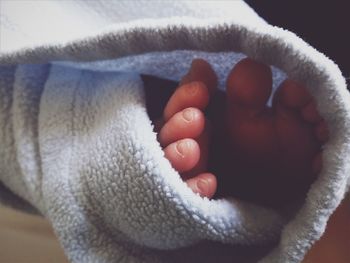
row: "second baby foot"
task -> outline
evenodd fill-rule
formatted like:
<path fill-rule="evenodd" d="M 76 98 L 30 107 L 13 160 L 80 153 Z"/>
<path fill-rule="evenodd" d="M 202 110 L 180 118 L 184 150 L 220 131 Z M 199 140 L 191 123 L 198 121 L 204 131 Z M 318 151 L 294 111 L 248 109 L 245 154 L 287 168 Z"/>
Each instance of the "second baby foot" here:
<path fill-rule="evenodd" d="M 229 166 L 233 173 L 219 178 L 223 192 L 234 193 L 249 200 L 256 201 L 269 205 L 278 206 L 294 199 L 306 192 L 316 175 L 320 172 L 322 163 L 321 158 L 322 145 L 328 138 L 327 126 L 318 113 L 314 102 L 304 86 L 288 79 L 283 82 L 274 94 L 272 107 L 268 107 L 267 102 L 272 92 L 272 76 L 270 67 L 249 58 L 246 58 L 237 63 L 229 75 L 227 81 L 227 97 L 226 120 L 231 153 L 229 160 Z"/>

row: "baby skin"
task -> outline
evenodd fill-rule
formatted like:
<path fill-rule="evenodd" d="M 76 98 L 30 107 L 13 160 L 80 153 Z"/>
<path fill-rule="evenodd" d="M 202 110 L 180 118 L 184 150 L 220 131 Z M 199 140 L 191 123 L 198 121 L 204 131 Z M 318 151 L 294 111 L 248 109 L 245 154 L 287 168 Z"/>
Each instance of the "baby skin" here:
<path fill-rule="evenodd" d="M 264 205 L 278 207 L 303 195 L 321 169 L 322 163 L 321 157 L 323 144 L 328 138 L 327 126 L 318 113 L 314 102 L 305 87 L 289 79 L 285 80 L 274 94 L 272 108 L 266 105 L 272 91 L 272 76 L 270 67 L 246 57 L 235 65 L 227 77 L 226 93 L 217 89 L 217 77 L 210 65 L 205 60 L 197 59 L 193 61 L 190 70 L 182 79 L 179 85 L 166 104 L 161 119 L 156 121 L 156 129 L 159 141 L 169 162 L 180 174 L 182 178 L 193 191 L 206 198 L 232 196 Z"/>

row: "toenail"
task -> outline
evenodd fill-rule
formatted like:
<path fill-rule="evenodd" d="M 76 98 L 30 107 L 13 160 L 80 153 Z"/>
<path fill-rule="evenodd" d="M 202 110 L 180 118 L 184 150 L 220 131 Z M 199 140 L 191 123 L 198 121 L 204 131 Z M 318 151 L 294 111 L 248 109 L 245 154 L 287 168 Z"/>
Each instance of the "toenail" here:
<path fill-rule="evenodd" d="M 190 122 L 194 119 L 194 117 L 195 113 L 193 109 L 185 109 L 182 113 L 182 115 L 185 121 Z"/>
<path fill-rule="evenodd" d="M 200 193 L 206 194 L 208 192 L 209 186 L 208 181 L 204 179 L 200 179 L 201 180 L 198 180 L 197 184 L 197 188 L 202 192 Z"/>
<path fill-rule="evenodd" d="M 177 153 L 183 158 L 186 156 L 184 154 L 189 147 L 189 142 L 187 141 L 181 141 L 177 143 L 175 148 Z"/>

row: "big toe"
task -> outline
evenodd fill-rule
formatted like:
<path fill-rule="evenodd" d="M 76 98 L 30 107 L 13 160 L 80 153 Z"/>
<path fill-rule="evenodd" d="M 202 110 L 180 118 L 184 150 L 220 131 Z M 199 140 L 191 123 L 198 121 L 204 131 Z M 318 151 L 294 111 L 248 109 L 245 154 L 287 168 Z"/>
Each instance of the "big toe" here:
<path fill-rule="evenodd" d="M 228 104 L 229 108 L 239 108 L 245 111 L 256 113 L 266 108 L 266 104 L 271 94 L 272 88 L 272 75 L 270 67 L 268 65 L 261 63 L 249 58 L 245 58 L 236 64 L 230 73 L 227 79 L 227 90 Z"/>
<path fill-rule="evenodd" d="M 269 156 L 275 152 L 274 133 L 271 115 L 266 104 L 270 96 L 272 89 L 272 74 L 269 66 L 251 59 L 247 58 L 237 63 L 230 73 L 227 80 L 227 110 L 228 114 L 226 120 L 232 146 L 239 150 L 241 153 L 244 152 L 248 155 L 246 159 L 254 158 L 255 159 L 261 159 L 265 156 Z"/>

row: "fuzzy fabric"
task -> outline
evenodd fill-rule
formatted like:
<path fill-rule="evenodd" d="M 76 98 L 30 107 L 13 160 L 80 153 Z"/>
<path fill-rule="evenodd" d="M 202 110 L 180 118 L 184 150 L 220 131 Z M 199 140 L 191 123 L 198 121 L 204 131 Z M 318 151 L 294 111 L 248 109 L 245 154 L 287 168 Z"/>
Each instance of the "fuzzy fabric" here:
<path fill-rule="evenodd" d="M 269 25 L 255 14 L 244 2 L 238 1 L 156 1 L 15 1 L 1 2 L 0 99 L 0 200 L 17 208 L 32 207 L 50 220 L 69 260 L 73 262 L 183 262 L 187 260 L 205 262 L 300 262 L 313 243 L 323 234 L 327 221 L 345 195 L 349 184 L 350 159 L 350 97 L 342 74 L 334 63 L 291 32 Z M 177 80 L 187 71 L 193 58 L 200 57 L 208 60 L 218 74 L 220 87 L 224 87 L 225 76 L 235 63 L 246 56 L 273 66 L 274 88 L 287 76 L 305 85 L 314 97 L 319 111 L 327 122 L 330 130 L 330 139 L 324 147 L 322 172 L 311 187 L 305 200 L 291 218 L 282 216 L 280 212 L 231 198 L 212 200 L 202 198 L 191 191 L 166 159 L 158 142 L 146 110 L 144 93 L 140 73 Z"/>

